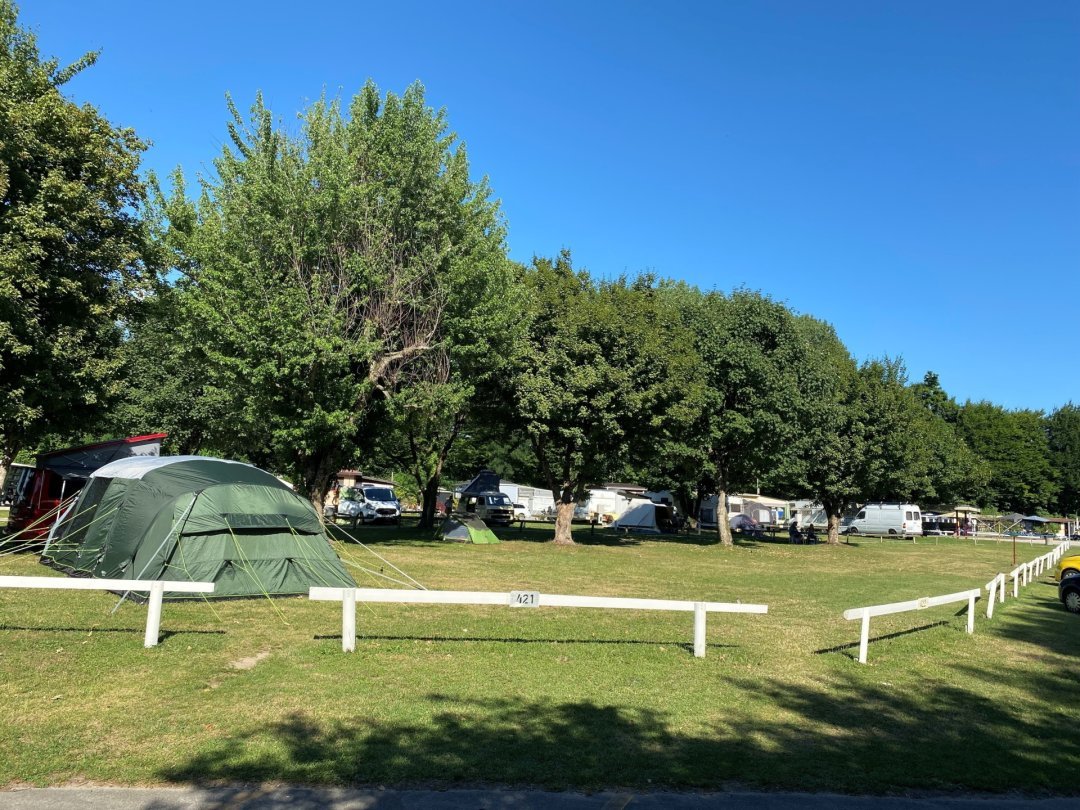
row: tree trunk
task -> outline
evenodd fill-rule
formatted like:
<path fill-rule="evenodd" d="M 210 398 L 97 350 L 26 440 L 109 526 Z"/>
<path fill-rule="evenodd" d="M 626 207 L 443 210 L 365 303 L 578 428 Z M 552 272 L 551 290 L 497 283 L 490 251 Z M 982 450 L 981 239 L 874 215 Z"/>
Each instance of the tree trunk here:
<path fill-rule="evenodd" d="M 717 522 L 717 532 L 719 541 L 722 545 L 730 547 L 733 546 L 733 540 L 730 523 L 728 515 L 727 498 L 727 494 L 725 486 L 722 482 L 718 482 L 716 518 Z"/>
<path fill-rule="evenodd" d="M 440 476 L 436 475 L 427 481 L 422 491 L 422 507 L 420 521 L 417 528 L 428 529 L 434 528 L 436 509 L 437 505 Z"/>
<path fill-rule="evenodd" d="M 203 437 L 203 431 L 200 429 L 194 429 L 180 445 L 177 449 L 179 455 L 197 455 L 202 447 Z"/>
<path fill-rule="evenodd" d="M 0 457 L 0 493 L 3 493 L 6 483 L 7 473 L 13 461 L 14 454 L 5 451 Z"/>
<path fill-rule="evenodd" d="M 833 504 L 823 504 L 827 515 L 828 527 L 827 542 L 834 545 L 839 544 L 839 531 L 841 512 L 840 506 Z"/>
<path fill-rule="evenodd" d="M 570 490 L 565 490 L 562 497 L 556 506 L 555 534 L 552 542 L 557 545 L 575 545 L 571 531 L 571 524 L 576 504 L 571 498 L 568 503 L 566 498 L 571 497 Z"/>
<path fill-rule="evenodd" d="M 317 452 L 308 458 L 303 470 L 303 489 L 320 515 L 324 514 L 326 495 L 329 490 L 332 477 L 339 469 L 335 452 L 327 450 Z"/>

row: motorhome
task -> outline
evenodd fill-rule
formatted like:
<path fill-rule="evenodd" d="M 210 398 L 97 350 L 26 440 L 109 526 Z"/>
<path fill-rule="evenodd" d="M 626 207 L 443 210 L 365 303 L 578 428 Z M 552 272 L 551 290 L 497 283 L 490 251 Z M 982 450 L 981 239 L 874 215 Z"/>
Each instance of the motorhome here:
<path fill-rule="evenodd" d="M 458 488 L 458 499 L 456 513 L 478 518 L 486 523 L 501 525 L 510 525 L 514 519 L 514 502 L 510 496 L 500 490 L 500 478 L 493 470 L 483 469 L 466 485 Z"/>
<path fill-rule="evenodd" d="M 868 503 L 853 517 L 845 519 L 841 528 L 842 533 L 853 535 L 861 534 L 914 536 L 923 534 L 921 510 L 918 505 L 907 503 Z"/>

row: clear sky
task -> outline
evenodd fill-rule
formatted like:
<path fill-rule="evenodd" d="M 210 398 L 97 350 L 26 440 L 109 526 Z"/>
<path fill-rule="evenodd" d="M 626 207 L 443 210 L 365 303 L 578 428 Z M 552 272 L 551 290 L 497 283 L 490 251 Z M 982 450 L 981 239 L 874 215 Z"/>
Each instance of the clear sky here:
<path fill-rule="evenodd" d="M 1048 410 L 1080 396 L 1080 2 L 919 1 L 595 2 L 187 2 L 22 0 L 20 23 L 37 31 L 42 52 L 69 62 L 88 50 L 101 49 L 99 64 L 70 83 L 68 93 L 153 142 L 143 165 L 164 174 L 180 163 L 188 174 L 207 170 L 225 138 L 226 91 L 245 109 L 258 89 L 291 127 L 298 111 L 324 91 L 350 97 L 370 76 L 385 92 L 422 80 L 432 105 L 446 107 L 452 128 L 466 141 L 475 174 L 487 174 L 508 220 L 511 255 L 521 261 L 569 247 L 577 264 L 603 277 L 647 270 L 709 288 L 748 286 L 832 323 L 856 357 L 902 356 L 914 381 L 933 369 L 952 396 Z"/>

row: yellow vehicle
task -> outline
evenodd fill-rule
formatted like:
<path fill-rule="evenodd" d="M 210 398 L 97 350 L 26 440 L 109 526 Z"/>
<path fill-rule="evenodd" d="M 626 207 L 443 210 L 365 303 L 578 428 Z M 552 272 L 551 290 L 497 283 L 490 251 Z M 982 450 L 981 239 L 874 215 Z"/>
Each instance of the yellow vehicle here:
<path fill-rule="evenodd" d="M 1062 557 L 1058 564 L 1056 571 L 1056 578 L 1059 582 L 1062 577 L 1074 574 L 1080 574 L 1080 554 L 1074 553 Z"/>

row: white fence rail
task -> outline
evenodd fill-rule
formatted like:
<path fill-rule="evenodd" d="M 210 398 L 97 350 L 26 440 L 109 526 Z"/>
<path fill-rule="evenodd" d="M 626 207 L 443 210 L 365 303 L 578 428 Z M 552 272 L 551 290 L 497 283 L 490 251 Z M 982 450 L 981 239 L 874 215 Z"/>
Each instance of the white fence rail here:
<path fill-rule="evenodd" d="M 1012 590 L 1014 599 L 1018 597 L 1020 587 L 1029 585 L 1033 578 L 1041 575 L 1054 567 L 1071 547 L 1071 541 L 1067 540 L 1059 544 L 1050 551 L 1026 563 L 1020 565 L 1010 571 L 1008 576 L 1012 581 L 1013 586 Z"/>
<path fill-rule="evenodd" d="M 974 633 L 974 614 L 975 602 L 981 594 L 980 588 L 946 595 L 920 598 L 903 602 L 855 608 L 844 611 L 843 618 L 847 620 L 862 620 L 859 655 L 858 660 L 860 664 L 866 664 L 870 622 L 871 617 L 924 609 L 962 601 L 968 601 L 968 612 L 967 633 Z"/>
<path fill-rule="evenodd" d="M 180 593 L 208 593 L 213 591 L 216 585 L 212 582 L 167 581 L 51 577 L 0 576 L 0 588 L 83 590 L 94 590 L 149 593 L 147 621 L 144 637 L 144 647 L 152 647 L 158 644 L 163 595 L 166 591 Z"/>
<path fill-rule="evenodd" d="M 532 591 L 490 592 L 411 590 L 368 588 L 353 589 L 325 587 L 310 587 L 309 598 L 316 601 L 342 601 L 342 649 L 346 652 L 355 651 L 356 628 L 355 621 L 356 602 L 492 605 L 524 608 L 557 607 L 681 611 L 694 612 L 694 656 L 705 657 L 706 615 L 711 612 L 766 614 L 768 605 L 650 599 L 547 594 Z"/>
<path fill-rule="evenodd" d="M 981 588 L 947 595 L 895 603 L 844 610 L 843 618 L 847 620 L 862 620 L 859 657 L 859 662 L 866 664 L 870 621 L 871 617 L 922 609 L 957 602 L 968 601 L 967 632 L 974 633 L 975 601 L 981 596 Z M 1018 566 L 1007 574 L 1000 573 L 984 586 L 988 596 L 986 610 L 986 618 L 992 618 L 995 602 L 1005 603 L 1007 581 L 1012 580 L 1014 598 L 1018 597 L 1020 585 L 1029 585 L 1033 578 L 1050 570 L 1065 554 L 1071 547 L 1071 542 L 1066 540 L 1039 557 Z"/>

